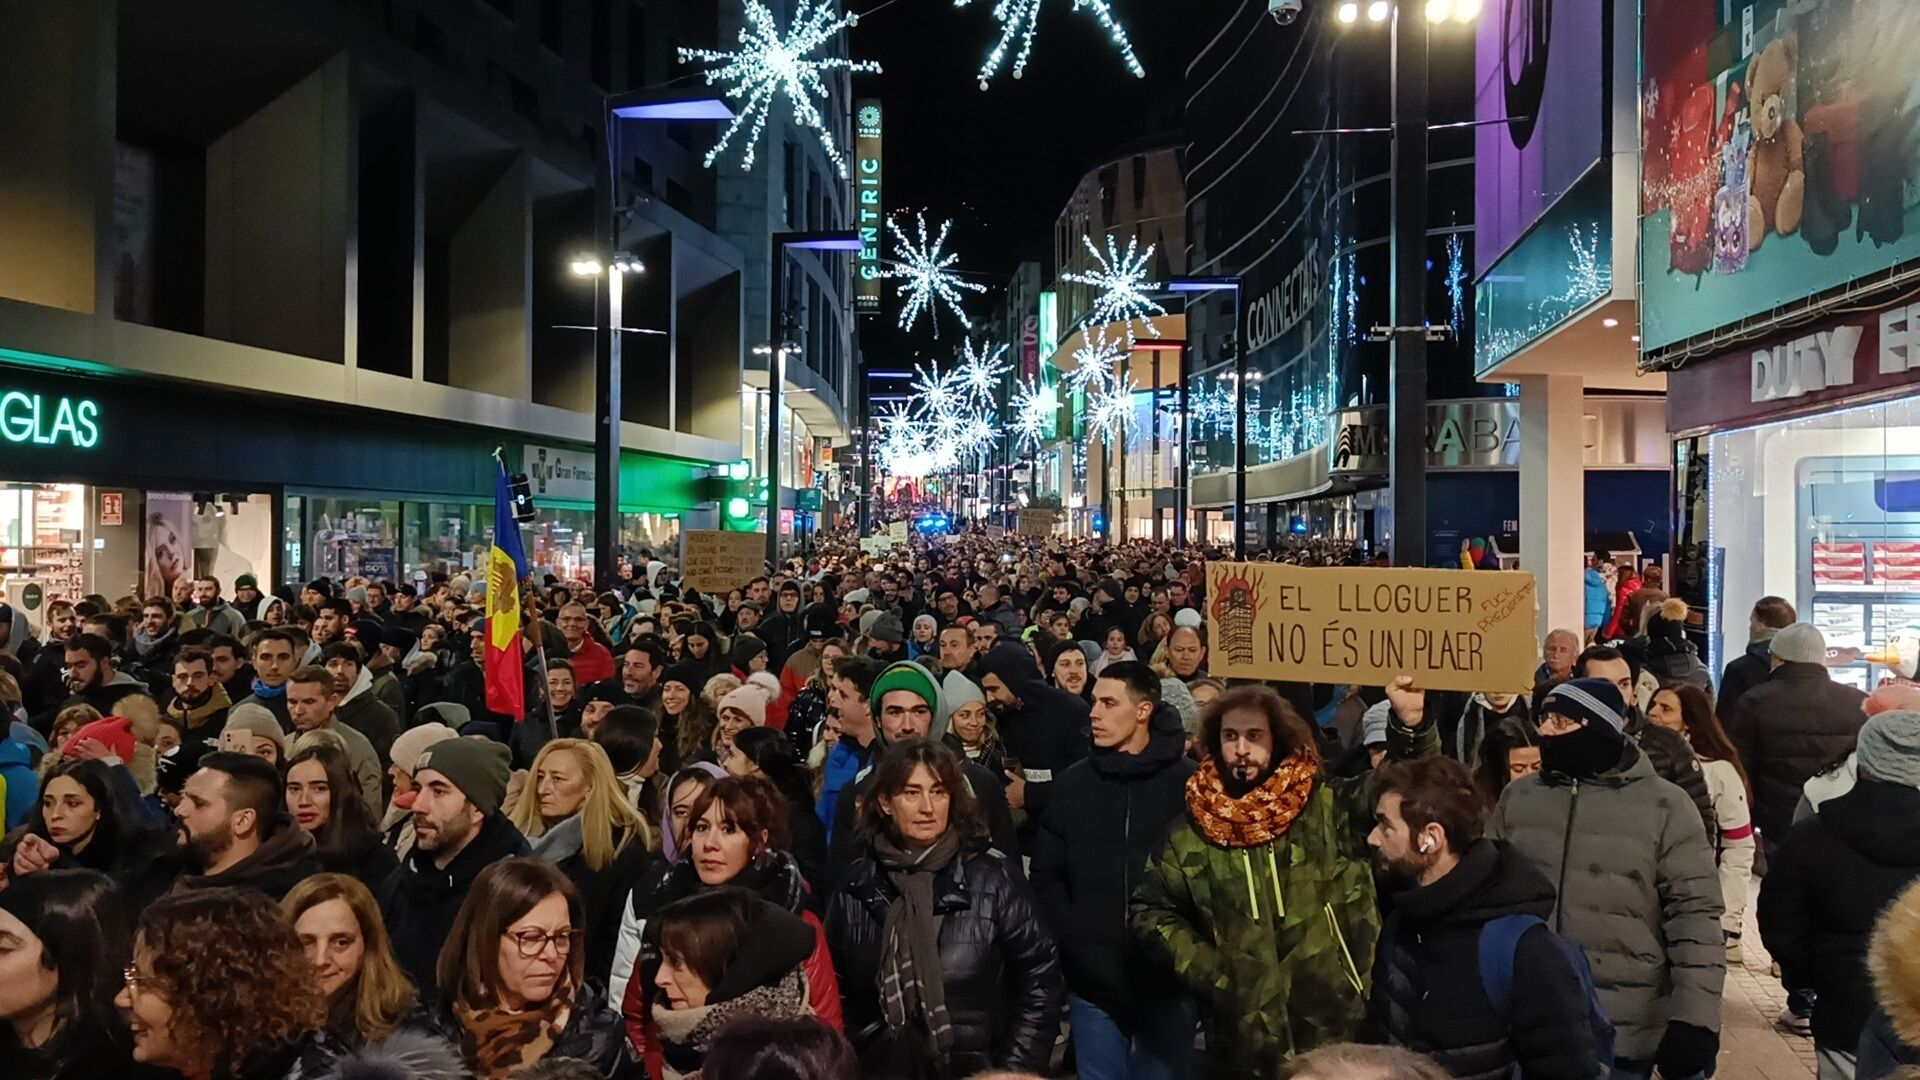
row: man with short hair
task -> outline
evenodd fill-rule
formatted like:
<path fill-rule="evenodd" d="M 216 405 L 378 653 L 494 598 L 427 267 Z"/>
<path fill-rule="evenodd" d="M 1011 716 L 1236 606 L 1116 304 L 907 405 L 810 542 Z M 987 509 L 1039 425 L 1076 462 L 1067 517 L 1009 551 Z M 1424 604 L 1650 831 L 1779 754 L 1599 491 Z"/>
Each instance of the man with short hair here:
<path fill-rule="evenodd" d="M 585 696 L 588 703 L 602 699 L 613 705 L 633 704 L 656 710 L 660 709 L 660 679 L 670 659 L 666 644 L 654 635 L 643 635 L 625 644 L 619 657 L 620 665 L 616 676 L 589 687 Z"/>
<path fill-rule="evenodd" d="M 1555 887 L 1528 858 L 1483 835 L 1483 801 L 1465 764 L 1443 757 L 1389 764 L 1381 770 L 1374 788 L 1375 825 L 1367 840 L 1375 852 L 1376 880 L 1389 908 L 1373 972 L 1370 1015 L 1388 1042 L 1428 1055 L 1456 1077 L 1523 1075 L 1528 1080 L 1594 1080 L 1601 1049 L 1595 1042 L 1593 1012 L 1580 975 L 1546 923 L 1554 910 Z M 1504 1005 L 1488 1000 L 1497 972 L 1481 968 L 1490 935 L 1505 945 L 1494 958 L 1511 992 Z"/>
<path fill-rule="evenodd" d="M 53 717 L 61 709 L 74 704 L 89 704 L 103 715 L 113 715 L 118 702 L 131 694 L 147 694 L 147 685 L 127 672 L 116 670 L 112 646 L 106 639 L 96 634 L 83 632 L 64 642 L 64 661 L 68 696 L 34 720 L 33 726 L 40 731 L 50 731 Z"/>
<path fill-rule="evenodd" d="M 390 607 L 387 587 L 385 582 L 376 579 L 368 582 L 365 588 L 364 610 L 366 614 L 384 623 L 390 612 Z"/>
<path fill-rule="evenodd" d="M 250 686 L 255 674 L 250 664 L 247 648 L 236 638 L 221 634 L 213 634 L 204 644 L 211 654 L 213 679 L 225 688 L 230 701 L 237 701 L 251 694 Z"/>
<path fill-rule="evenodd" d="M 556 623 L 567 645 L 568 657 L 578 681 L 582 684 L 590 684 L 612 678 L 615 673 L 615 665 L 611 651 L 592 638 L 589 632 L 590 616 L 585 605 L 577 602 L 569 602 L 560 608 L 556 617 Z"/>
<path fill-rule="evenodd" d="M 1189 1075 L 1198 1005 L 1193 998 L 1165 986 L 1127 925 L 1127 897 L 1164 835 L 1185 809 L 1185 784 L 1197 767 L 1185 754 L 1185 729 L 1177 709 L 1161 700 L 1161 681 L 1145 663 L 1122 660 L 1105 667 L 1094 681 L 1090 714 L 1092 751 L 1062 771 L 1034 835 L 1031 878 L 1056 941 L 1060 942 L 1079 1077 L 1085 1080 L 1149 1080 Z"/>
<path fill-rule="evenodd" d="M 331 599 L 316 608 L 310 634 L 313 643 L 322 647 L 344 637 L 348 626 L 354 617 L 352 603 L 345 599 Z"/>
<path fill-rule="evenodd" d="M 187 755 L 186 760 L 191 761 L 217 746 L 231 703 L 224 686 L 215 679 L 213 657 L 210 650 L 198 647 L 186 647 L 176 656 L 172 682 L 173 698 L 166 710 L 181 725 L 181 744 Z"/>
<path fill-rule="evenodd" d="M 973 645 L 971 635 L 967 626 L 949 625 L 941 628 L 937 639 L 939 664 L 942 673 L 954 671 L 965 672 L 971 668 L 977 655 Z"/>
<path fill-rule="evenodd" d="M 975 622 L 971 628 L 971 639 L 977 657 L 986 655 L 999 643 L 1001 636 L 1001 626 L 992 620 L 981 620 Z"/>
<path fill-rule="evenodd" d="M 1011 637 L 1017 636 L 1021 629 L 1019 617 L 1012 607 L 1003 600 L 998 586 L 991 581 L 980 586 L 977 594 L 979 603 L 976 613 L 982 623 L 997 625 L 1000 636 Z"/>
<path fill-rule="evenodd" d="M 166 596 L 147 599 L 142 606 L 140 622 L 134 632 L 132 657 L 128 667 L 141 676 L 156 697 L 163 697 L 172 672 L 173 659 L 179 648 L 177 617 L 173 603 Z"/>
<path fill-rule="evenodd" d="M 334 706 L 334 716 L 343 724 L 364 736 L 376 754 L 382 771 L 388 762 L 392 744 L 400 731 L 399 718 L 390 706 L 374 693 L 372 672 L 367 668 L 358 641 L 346 640 L 328 645 L 321 653 L 322 664 L 333 679 L 338 699 Z"/>
<path fill-rule="evenodd" d="M 381 913 L 403 972 L 431 999 L 437 992 L 436 966 L 439 953 L 476 878 L 487 867 L 503 859 L 528 854 L 529 843 L 500 810 L 509 780 L 509 755 L 506 746 L 486 739 L 454 738 L 431 744 L 412 764 L 414 846 L 377 892 Z"/>
<path fill-rule="evenodd" d="M 251 693 L 241 701 L 262 705 L 275 715 L 285 730 L 293 730 L 286 701 L 286 681 L 298 665 L 298 659 L 304 649 L 293 632 L 284 628 L 270 628 L 254 634 L 250 648 L 255 674 L 250 687 Z"/>
<path fill-rule="evenodd" d="M 1748 690 L 1766 681 L 1771 673 L 1771 643 L 1779 631 L 1794 623 L 1798 617 L 1791 602 L 1777 596 L 1765 596 L 1755 603 L 1749 616 L 1749 640 L 1742 654 L 1731 659 L 1725 666 L 1715 701 L 1716 716 L 1726 725 L 1730 725 L 1735 713 L 1735 705 Z"/>
<path fill-rule="evenodd" d="M 1657 774 L 1647 753 L 1626 734 L 1625 700 L 1614 680 L 1585 676 L 1556 686 L 1545 696 L 1540 724 L 1541 771 L 1508 783 L 1489 822 L 1488 835 L 1509 843 L 1558 888 L 1552 928 L 1588 953 L 1602 1006 L 1616 1030 L 1614 1077 L 1648 1077 L 1656 1067 L 1664 1078 L 1697 1078 L 1711 1067 L 1718 1052 L 1725 964 L 1721 897 L 1713 848 L 1686 793 Z"/>
<path fill-rule="evenodd" d="M 828 830 L 830 844 L 834 842 L 836 816 L 842 791 L 851 789 L 857 775 L 869 767 L 877 733 L 869 704 L 869 694 L 883 666 L 867 658 L 849 656 L 838 661 L 829 684 L 829 722 L 839 729 L 839 738 L 828 754 L 823 770 L 816 812 Z"/>
<path fill-rule="evenodd" d="M 1624 701 L 1625 732 L 1646 754 L 1656 774 L 1680 787 L 1694 803 L 1706 836 L 1718 837 L 1718 821 L 1703 771 L 1689 740 L 1677 732 L 1654 724 L 1635 706 L 1637 674 L 1624 653 L 1610 646 L 1594 645 L 1584 650 L 1575 661 L 1573 674 L 1576 679 L 1600 678 L 1612 685 Z"/>
<path fill-rule="evenodd" d="M 201 888 L 236 887 L 257 889 L 278 903 L 297 883 L 322 871 L 312 836 L 294 823 L 286 811 L 280 775 L 273 765 L 253 755 L 216 751 L 201 758 L 198 769 L 187 780 L 173 812 L 179 822 L 185 869 L 172 885 L 172 893 Z"/>
<path fill-rule="evenodd" d="M 341 698 L 335 675 L 324 667 L 310 665 L 293 670 L 286 683 L 285 702 L 295 735 L 321 729 L 333 731 L 344 741 L 350 770 L 369 808 L 386 806 L 381 784 L 385 769 L 383 760 L 365 734 L 339 721 L 336 712 Z"/>
<path fill-rule="evenodd" d="M 192 587 L 193 607 L 181 614 L 180 625 L 182 630 L 205 628 L 233 637 L 244 633 L 246 618 L 221 598 L 221 583 L 212 574 L 193 578 Z"/>
<path fill-rule="evenodd" d="M 1563 680 L 1572 677 L 1573 665 L 1581 647 L 1581 637 L 1570 630 L 1556 629 L 1549 631 L 1544 640 L 1542 650 L 1543 662 L 1536 671 L 1534 679 L 1536 684 Z"/>

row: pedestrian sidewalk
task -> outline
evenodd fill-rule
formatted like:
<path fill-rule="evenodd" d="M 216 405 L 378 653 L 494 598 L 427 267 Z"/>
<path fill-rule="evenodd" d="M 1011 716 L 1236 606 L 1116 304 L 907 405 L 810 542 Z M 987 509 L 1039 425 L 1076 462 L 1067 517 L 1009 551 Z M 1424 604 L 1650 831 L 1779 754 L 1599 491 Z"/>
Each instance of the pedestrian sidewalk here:
<path fill-rule="evenodd" d="M 1768 974 L 1771 962 L 1761 943 L 1755 920 L 1758 883 L 1756 879 L 1746 913 L 1743 939 L 1744 964 L 1729 965 L 1723 996 L 1722 1046 L 1716 1080 L 1810 1080 L 1817 1074 L 1813 1040 L 1788 1034 L 1775 1026 L 1775 1020 L 1785 1008 L 1786 994 L 1778 979 Z"/>

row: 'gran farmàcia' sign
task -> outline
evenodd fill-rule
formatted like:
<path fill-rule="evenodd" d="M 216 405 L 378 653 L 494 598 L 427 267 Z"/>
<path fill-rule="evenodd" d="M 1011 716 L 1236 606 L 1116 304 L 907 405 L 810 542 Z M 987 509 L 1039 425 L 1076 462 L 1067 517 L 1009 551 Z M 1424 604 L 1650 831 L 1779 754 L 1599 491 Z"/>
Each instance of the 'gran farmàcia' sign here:
<path fill-rule="evenodd" d="M 0 394 L 0 441 L 15 445 L 66 446 L 81 449 L 91 449 L 99 443 L 98 404 L 91 399 L 47 395 L 9 388 Z"/>
<path fill-rule="evenodd" d="M 1299 567 L 1279 563 L 1221 563 L 1207 565 L 1208 672 L 1216 677 L 1380 686 L 1404 674 L 1425 689 L 1523 692 L 1531 688 L 1538 656 L 1533 634 L 1536 601 L 1533 574 L 1521 571 Z"/>

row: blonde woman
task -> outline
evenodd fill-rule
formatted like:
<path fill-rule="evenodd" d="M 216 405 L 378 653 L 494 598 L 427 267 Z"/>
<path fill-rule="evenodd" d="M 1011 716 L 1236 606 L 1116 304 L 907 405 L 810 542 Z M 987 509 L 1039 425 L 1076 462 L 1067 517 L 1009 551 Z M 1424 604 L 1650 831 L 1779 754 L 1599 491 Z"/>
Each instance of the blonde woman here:
<path fill-rule="evenodd" d="M 403 1020 L 418 1002 L 417 993 L 399 965 L 373 895 L 358 879 L 341 873 L 324 873 L 302 880 L 284 898 L 281 906 L 290 918 L 328 1004 L 329 1034 L 348 1047 L 356 1048 L 386 1040 L 403 1026 Z"/>
<path fill-rule="evenodd" d="M 658 844 L 651 825 L 625 796 L 625 790 L 603 748 L 583 739 L 558 739 L 546 744 L 535 758 L 528 780 L 509 816 L 531 843 L 532 854 L 555 864 L 575 884 L 584 905 L 588 970 L 597 973 L 609 970 L 628 894 L 656 860 Z"/>

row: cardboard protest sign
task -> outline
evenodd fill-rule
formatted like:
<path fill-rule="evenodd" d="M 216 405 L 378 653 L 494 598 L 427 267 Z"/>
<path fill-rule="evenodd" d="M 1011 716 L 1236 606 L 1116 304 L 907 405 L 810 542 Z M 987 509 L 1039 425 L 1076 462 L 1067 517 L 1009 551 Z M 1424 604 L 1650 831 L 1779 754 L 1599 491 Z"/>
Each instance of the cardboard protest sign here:
<path fill-rule="evenodd" d="M 1051 509 L 1042 509 L 1029 508 L 1018 511 L 1018 534 L 1022 536 L 1035 537 L 1046 537 L 1051 535 L 1057 521 L 1059 512 Z"/>
<path fill-rule="evenodd" d="M 1531 688 L 1539 656 L 1533 630 L 1536 601 L 1533 575 L 1529 572 L 1327 567 L 1298 567 L 1277 563 L 1209 563 L 1207 569 L 1208 673 L 1216 677 L 1384 685 L 1405 674 L 1425 689 L 1523 692 Z"/>
<path fill-rule="evenodd" d="M 906 520 L 891 522 L 888 527 L 888 537 L 895 546 L 903 546 L 907 544 L 909 539 L 909 524 Z"/>
<path fill-rule="evenodd" d="M 765 572 L 766 534 L 762 532 L 736 532 L 705 530 L 693 530 L 685 533 L 682 583 L 684 587 L 692 587 L 704 593 L 724 593 L 731 589 L 745 586 L 747 582 Z"/>
<path fill-rule="evenodd" d="M 884 555 L 890 552 L 895 544 L 889 536 L 871 536 L 860 539 L 860 547 L 862 552 L 869 555 Z"/>

